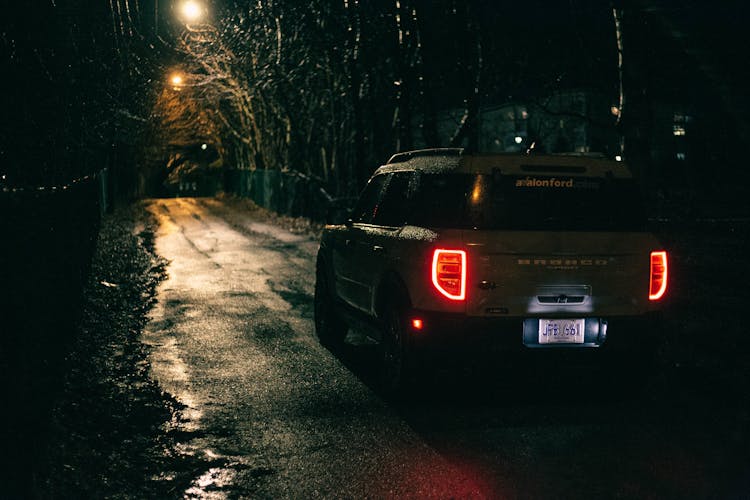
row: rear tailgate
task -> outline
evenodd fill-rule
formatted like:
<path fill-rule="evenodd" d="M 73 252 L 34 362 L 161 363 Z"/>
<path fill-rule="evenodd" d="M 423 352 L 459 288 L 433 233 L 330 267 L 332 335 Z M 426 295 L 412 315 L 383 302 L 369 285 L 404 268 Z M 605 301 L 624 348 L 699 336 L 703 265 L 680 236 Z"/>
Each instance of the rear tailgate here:
<path fill-rule="evenodd" d="M 466 313 L 471 316 L 513 316 L 566 315 L 572 313 L 589 316 L 631 315 L 645 313 L 654 306 L 648 301 L 650 252 L 659 248 L 656 240 L 649 233 L 521 231 L 468 231 L 463 231 L 463 239 L 468 251 L 467 296 Z"/>

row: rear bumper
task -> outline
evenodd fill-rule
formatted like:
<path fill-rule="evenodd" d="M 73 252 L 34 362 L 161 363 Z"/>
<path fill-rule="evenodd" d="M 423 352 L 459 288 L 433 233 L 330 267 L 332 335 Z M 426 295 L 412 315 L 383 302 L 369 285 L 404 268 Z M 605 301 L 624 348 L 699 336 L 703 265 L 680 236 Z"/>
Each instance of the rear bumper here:
<path fill-rule="evenodd" d="M 653 351 L 662 340 L 661 321 L 661 312 L 654 312 L 636 316 L 585 317 L 585 336 L 583 344 L 538 344 L 539 318 L 528 317 L 483 318 L 469 317 L 464 315 L 414 310 L 411 317 L 422 319 L 422 329 L 411 328 L 410 333 L 411 345 L 417 349 L 474 351 L 495 352 L 499 351 L 513 353 L 536 351 L 589 351 L 624 352 Z"/>

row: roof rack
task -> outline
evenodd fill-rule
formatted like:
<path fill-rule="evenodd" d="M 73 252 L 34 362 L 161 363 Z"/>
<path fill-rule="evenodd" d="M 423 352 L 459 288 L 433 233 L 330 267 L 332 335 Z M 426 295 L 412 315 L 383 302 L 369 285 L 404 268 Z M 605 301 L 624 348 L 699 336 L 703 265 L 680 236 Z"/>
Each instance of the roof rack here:
<path fill-rule="evenodd" d="M 464 153 L 464 148 L 433 148 L 431 149 L 424 149 L 404 152 L 396 153 L 388 160 L 387 164 L 391 164 L 404 162 L 416 157 L 435 156 L 460 156 Z"/>

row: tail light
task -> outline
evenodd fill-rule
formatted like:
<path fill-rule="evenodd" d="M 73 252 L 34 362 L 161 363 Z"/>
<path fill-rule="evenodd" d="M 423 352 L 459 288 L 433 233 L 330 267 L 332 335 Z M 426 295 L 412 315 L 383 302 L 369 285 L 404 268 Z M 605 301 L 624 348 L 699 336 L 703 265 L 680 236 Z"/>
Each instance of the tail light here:
<path fill-rule="evenodd" d="M 656 251 L 651 252 L 650 261 L 650 279 L 649 300 L 654 301 L 661 299 L 664 295 L 666 291 L 668 282 L 668 260 L 666 251 Z"/>
<path fill-rule="evenodd" d="M 432 263 L 432 282 L 436 289 L 443 295 L 449 299 L 458 301 L 466 299 L 466 268 L 467 261 L 466 252 L 462 250 L 454 250 L 438 249 L 434 251 Z"/>

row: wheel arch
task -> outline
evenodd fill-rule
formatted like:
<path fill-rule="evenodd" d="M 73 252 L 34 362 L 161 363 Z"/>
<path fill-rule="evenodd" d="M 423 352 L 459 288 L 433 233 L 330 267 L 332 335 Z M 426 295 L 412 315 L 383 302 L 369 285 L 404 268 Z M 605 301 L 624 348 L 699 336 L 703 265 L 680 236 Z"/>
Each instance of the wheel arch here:
<path fill-rule="evenodd" d="M 325 254 L 324 248 L 322 246 L 317 252 L 315 268 L 316 274 L 316 281 L 318 272 L 324 272 L 327 282 L 330 286 L 333 275 L 332 276 L 333 271 L 328 259 Z"/>
<path fill-rule="evenodd" d="M 374 309 L 378 319 L 382 319 L 383 313 L 388 302 L 392 300 L 396 300 L 409 309 L 411 306 L 411 301 L 407 286 L 402 278 L 394 271 L 389 271 L 383 275 L 377 286 L 375 297 Z"/>

